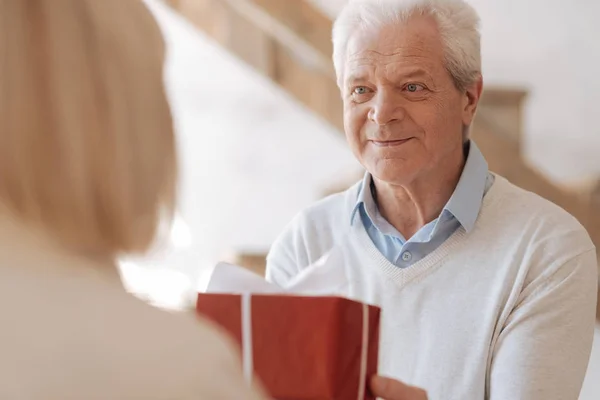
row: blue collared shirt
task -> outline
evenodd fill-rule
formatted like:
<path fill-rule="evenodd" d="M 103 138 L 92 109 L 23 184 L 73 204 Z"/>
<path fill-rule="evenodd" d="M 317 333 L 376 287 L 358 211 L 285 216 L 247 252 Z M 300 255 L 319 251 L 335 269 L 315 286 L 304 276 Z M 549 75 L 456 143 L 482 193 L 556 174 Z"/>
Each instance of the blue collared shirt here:
<path fill-rule="evenodd" d="M 471 141 L 468 148 L 468 155 L 459 181 L 451 197 L 444 207 L 439 217 L 425 225 L 413 236 L 408 240 L 386 220 L 380 214 L 373 194 L 374 188 L 372 177 L 368 172 L 365 174 L 355 207 L 351 217 L 351 224 L 355 223 L 356 214 L 359 215 L 368 234 L 379 251 L 392 263 L 402 268 L 408 267 L 431 253 L 454 233 L 461 226 L 468 232 L 473 228 L 481 207 L 483 198 L 493 183 L 494 177 L 488 170 L 488 165 L 483 155 L 475 143 Z"/>

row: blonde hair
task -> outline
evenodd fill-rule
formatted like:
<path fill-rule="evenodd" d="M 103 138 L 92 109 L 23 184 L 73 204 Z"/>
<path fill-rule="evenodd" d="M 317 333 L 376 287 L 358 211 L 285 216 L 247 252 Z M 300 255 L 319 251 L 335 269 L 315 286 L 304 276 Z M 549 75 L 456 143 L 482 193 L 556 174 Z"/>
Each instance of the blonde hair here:
<path fill-rule="evenodd" d="M 145 251 L 152 243 L 164 215 L 171 215 L 174 206 L 176 171 L 175 142 L 171 116 L 163 85 L 164 44 L 157 23 L 140 0 L 36 0 L 22 1 L 0 0 L 0 203 L 18 217 L 45 229 L 58 240 L 79 251 L 94 252 L 112 256 Z"/>

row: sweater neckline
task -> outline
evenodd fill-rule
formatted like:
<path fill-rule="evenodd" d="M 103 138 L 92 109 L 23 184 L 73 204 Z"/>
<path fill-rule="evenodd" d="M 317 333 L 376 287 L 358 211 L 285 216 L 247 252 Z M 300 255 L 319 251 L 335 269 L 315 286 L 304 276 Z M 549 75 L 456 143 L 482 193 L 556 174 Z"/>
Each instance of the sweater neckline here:
<path fill-rule="evenodd" d="M 468 234 L 461 225 L 448 239 L 432 252 L 412 265 L 406 268 L 401 268 L 390 262 L 377 248 L 368 235 L 361 219 L 359 217 L 355 223 L 351 225 L 351 230 L 352 236 L 357 240 L 361 250 L 365 251 L 369 260 L 373 260 L 365 267 L 370 268 L 376 268 L 400 287 L 404 287 L 411 282 L 429 272 L 431 272 L 441 266 L 441 261 L 449 255 L 453 250 L 462 245 L 465 241 L 475 230 Z M 476 221 L 476 225 L 492 205 L 497 202 L 501 189 L 507 182 L 505 179 L 498 175 L 492 173 L 496 179 L 483 199 L 481 209 Z"/>

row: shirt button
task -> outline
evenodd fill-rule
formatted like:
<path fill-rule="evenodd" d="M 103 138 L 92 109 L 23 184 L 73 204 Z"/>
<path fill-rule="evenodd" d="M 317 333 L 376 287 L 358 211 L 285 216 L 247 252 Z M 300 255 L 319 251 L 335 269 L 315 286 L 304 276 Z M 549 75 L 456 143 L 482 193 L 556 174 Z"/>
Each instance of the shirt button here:
<path fill-rule="evenodd" d="M 402 255 L 402 260 L 406 262 L 410 261 L 412 259 L 412 255 L 409 251 L 405 251 Z"/>

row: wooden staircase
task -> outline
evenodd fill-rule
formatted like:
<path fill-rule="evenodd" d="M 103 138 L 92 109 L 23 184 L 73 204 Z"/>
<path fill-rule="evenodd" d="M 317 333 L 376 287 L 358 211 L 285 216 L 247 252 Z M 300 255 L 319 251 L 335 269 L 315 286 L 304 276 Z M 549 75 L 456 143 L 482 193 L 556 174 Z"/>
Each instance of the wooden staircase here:
<path fill-rule="evenodd" d="M 332 46 L 330 38 L 332 21 L 304 0 L 165 0 L 172 7 L 225 48 L 258 71 L 278 84 L 327 122 L 342 132 L 342 104 L 331 60 Z M 600 208 L 600 186 L 588 193 L 580 194 L 564 190 L 551 182 L 527 163 L 521 153 L 522 121 L 522 106 L 527 94 L 520 90 L 487 87 L 484 91 L 471 134 L 488 160 L 490 169 L 502 175 L 517 185 L 539 194 L 569 211 L 587 228 L 595 243 L 600 249 L 600 214 L 594 211 Z M 252 269 L 259 272 L 264 270 L 264 254 L 239 254 L 238 259 L 242 263 L 246 260 Z M 354 182 L 340 182 L 331 191 L 343 190 Z"/>

